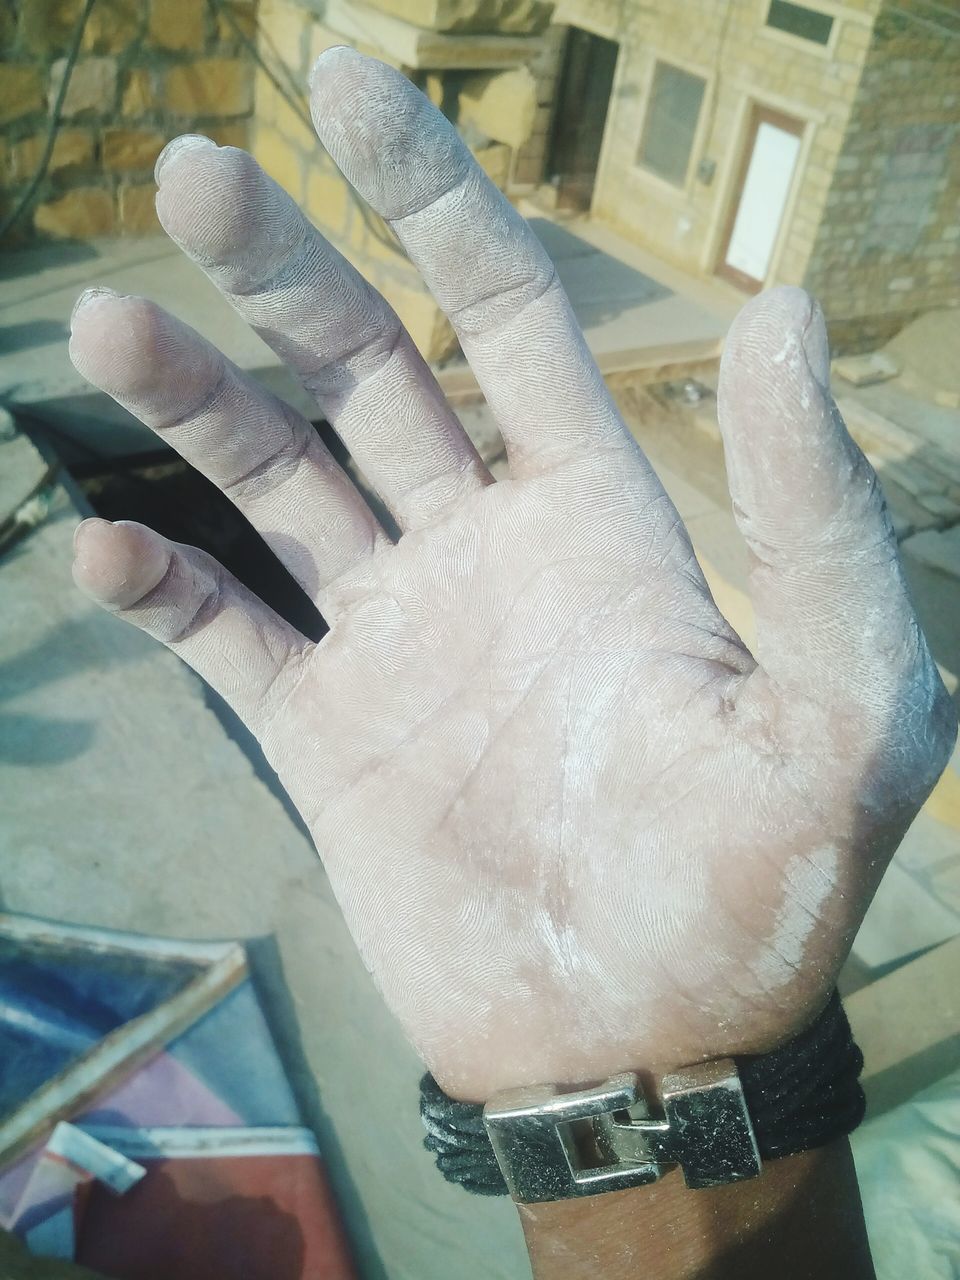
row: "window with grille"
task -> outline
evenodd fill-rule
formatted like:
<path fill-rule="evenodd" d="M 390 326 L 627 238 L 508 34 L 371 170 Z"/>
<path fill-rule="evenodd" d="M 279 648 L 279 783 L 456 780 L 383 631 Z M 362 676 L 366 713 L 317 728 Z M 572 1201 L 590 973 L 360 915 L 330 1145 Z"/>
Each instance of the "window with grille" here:
<path fill-rule="evenodd" d="M 706 86 L 705 79 L 664 62 L 657 62 L 655 69 L 637 160 L 640 165 L 677 186 L 685 185 Z"/>
<path fill-rule="evenodd" d="M 772 28 L 821 45 L 827 45 L 830 39 L 834 20 L 832 16 L 786 0 L 771 0 L 765 24 Z"/>

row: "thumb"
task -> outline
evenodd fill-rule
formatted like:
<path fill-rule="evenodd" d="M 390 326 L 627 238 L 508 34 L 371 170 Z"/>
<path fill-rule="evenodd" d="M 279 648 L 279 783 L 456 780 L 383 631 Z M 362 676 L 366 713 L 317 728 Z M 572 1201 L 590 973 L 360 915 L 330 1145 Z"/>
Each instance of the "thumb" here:
<path fill-rule="evenodd" d="M 801 289 L 783 286 L 761 294 L 744 308 L 730 330 L 720 367 L 719 416 L 735 518 L 751 552 L 751 594 L 756 615 L 758 664 L 777 687 L 833 710 L 852 712 L 882 729 L 909 710 L 916 719 L 930 718 L 946 696 L 909 600 L 890 518 L 876 474 L 847 431 L 829 391 L 829 348 L 820 306 Z"/>

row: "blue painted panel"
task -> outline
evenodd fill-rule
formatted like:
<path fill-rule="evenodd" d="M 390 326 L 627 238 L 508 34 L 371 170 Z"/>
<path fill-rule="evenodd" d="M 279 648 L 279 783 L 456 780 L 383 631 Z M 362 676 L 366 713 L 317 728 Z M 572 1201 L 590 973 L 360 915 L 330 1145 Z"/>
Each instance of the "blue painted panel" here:
<path fill-rule="evenodd" d="M 6 1114 L 44 1083 L 67 1067 L 106 1034 L 155 1007 L 184 987 L 197 974 L 197 967 L 180 961 L 160 961 L 128 954 L 96 953 L 73 946 L 24 946 L 0 938 L 0 1114 Z"/>
<path fill-rule="evenodd" d="M 170 1050 L 177 1060 L 187 1067 L 251 1126 L 295 1126 L 301 1123 L 295 1099 L 282 1067 L 251 983 L 248 979 L 237 987 L 171 1045 Z"/>

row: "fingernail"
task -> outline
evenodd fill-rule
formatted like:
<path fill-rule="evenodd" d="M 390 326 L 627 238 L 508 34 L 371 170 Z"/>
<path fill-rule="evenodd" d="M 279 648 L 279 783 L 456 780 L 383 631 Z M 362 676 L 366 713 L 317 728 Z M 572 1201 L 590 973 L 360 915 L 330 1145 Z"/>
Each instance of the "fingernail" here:
<path fill-rule="evenodd" d="M 111 522 L 99 517 L 93 517 L 82 521 L 74 530 L 73 545 L 75 556 L 79 556 L 82 552 L 82 548 L 89 535 L 96 527 L 105 526 L 109 527 Z"/>
<path fill-rule="evenodd" d="M 339 44 L 330 46 L 319 54 L 308 74 L 308 86 L 312 91 L 322 60 L 332 54 L 344 50 L 352 50 L 351 46 L 343 44 Z"/>
<path fill-rule="evenodd" d="M 113 290 L 104 286 L 96 286 L 85 289 L 78 297 L 73 307 L 70 318 L 71 325 L 81 310 L 93 299 L 104 296 L 116 298 L 122 296 Z"/>
<path fill-rule="evenodd" d="M 209 138 L 204 135 L 196 134 L 184 134 L 170 141 L 160 153 L 155 163 L 154 176 L 156 184 L 160 185 L 164 168 L 179 155 L 188 150 L 204 147 L 215 148 L 216 144 Z"/>
<path fill-rule="evenodd" d="M 801 343 L 810 372 L 819 385 L 825 390 L 829 388 L 830 380 L 830 364 L 829 341 L 824 316 L 819 304 L 814 300 L 810 316 L 801 333 Z"/>

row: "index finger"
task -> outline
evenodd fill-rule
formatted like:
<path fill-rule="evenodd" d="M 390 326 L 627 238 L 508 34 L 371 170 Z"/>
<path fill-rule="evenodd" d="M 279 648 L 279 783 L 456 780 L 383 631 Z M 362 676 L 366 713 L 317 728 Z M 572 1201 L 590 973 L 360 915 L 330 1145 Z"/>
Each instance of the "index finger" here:
<path fill-rule="evenodd" d="M 320 139 L 349 182 L 392 227 L 452 324 L 505 439 L 514 475 L 540 473 L 574 451 L 632 444 L 589 349 L 550 258 L 521 215 L 485 175 L 452 125 L 408 79 L 392 68 L 343 45 L 328 50 L 319 57 L 311 77 L 311 110 Z M 652 485 L 660 488 L 650 466 L 644 461 Z"/>

